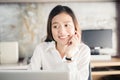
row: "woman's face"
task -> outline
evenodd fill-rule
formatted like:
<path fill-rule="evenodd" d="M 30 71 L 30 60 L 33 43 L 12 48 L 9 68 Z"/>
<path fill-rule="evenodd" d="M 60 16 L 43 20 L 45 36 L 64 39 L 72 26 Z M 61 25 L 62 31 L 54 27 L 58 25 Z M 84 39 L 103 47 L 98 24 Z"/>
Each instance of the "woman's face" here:
<path fill-rule="evenodd" d="M 57 15 L 54 17 L 53 16 L 52 23 L 52 34 L 54 39 L 57 43 L 58 44 L 62 45 L 66 45 L 69 40 L 75 33 L 75 28 L 71 15 L 70 17 L 67 13 L 63 12 L 64 13 L 61 13 Z"/>

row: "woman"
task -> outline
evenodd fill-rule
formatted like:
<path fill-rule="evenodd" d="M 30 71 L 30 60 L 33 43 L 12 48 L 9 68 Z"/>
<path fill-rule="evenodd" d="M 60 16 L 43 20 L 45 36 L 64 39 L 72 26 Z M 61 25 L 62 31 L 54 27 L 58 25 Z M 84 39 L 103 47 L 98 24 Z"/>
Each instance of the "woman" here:
<path fill-rule="evenodd" d="M 53 8 L 49 15 L 47 26 L 47 37 L 45 41 L 46 42 L 41 43 L 37 46 L 31 59 L 31 63 L 30 64 L 29 69 L 34 70 L 58 70 L 69 71 L 71 76 L 71 80 L 86 80 L 88 79 L 89 71 L 90 55 L 90 51 L 89 47 L 82 43 L 81 38 L 81 31 L 80 31 L 78 23 L 76 18 L 72 10 L 68 7 L 66 6 L 58 5 L 54 8 Z"/>

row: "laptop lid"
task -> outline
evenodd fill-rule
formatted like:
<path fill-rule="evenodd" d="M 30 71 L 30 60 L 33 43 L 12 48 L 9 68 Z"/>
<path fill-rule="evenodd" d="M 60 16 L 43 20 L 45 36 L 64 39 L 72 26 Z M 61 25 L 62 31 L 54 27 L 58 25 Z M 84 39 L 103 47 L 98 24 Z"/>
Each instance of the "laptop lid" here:
<path fill-rule="evenodd" d="M 69 77 L 69 73 L 68 72 L 56 71 L 34 71 L 20 70 L 1 70 L 0 73 L 0 80 L 70 80 Z"/>

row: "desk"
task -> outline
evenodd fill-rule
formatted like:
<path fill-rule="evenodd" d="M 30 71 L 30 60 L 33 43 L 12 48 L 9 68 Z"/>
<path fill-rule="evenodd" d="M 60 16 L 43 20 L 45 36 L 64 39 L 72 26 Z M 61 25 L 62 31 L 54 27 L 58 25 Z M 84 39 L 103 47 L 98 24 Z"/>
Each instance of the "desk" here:
<path fill-rule="evenodd" d="M 28 65 L 24 65 L 20 64 L 22 65 L 16 64 L 7 64 L 5 65 L 0 65 L 0 70 L 27 70 Z"/>
<path fill-rule="evenodd" d="M 92 61 L 91 64 L 92 69 L 94 67 L 98 67 L 111 66 L 120 66 L 120 58 L 113 58 L 109 61 Z"/>
<path fill-rule="evenodd" d="M 110 67 L 115 66 L 117 66 L 115 67 L 120 66 L 120 58 L 113 58 L 109 61 L 91 61 L 91 68 L 105 67 Z M 101 76 L 110 75 L 120 75 L 120 70 L 109 70 L 107 71 L 92 71 L 92 74 L 93 80 L 97 80 L 98 78 L 93 79 L 95 78 L 93 77 L 99 76 L 100 79 Z"/>

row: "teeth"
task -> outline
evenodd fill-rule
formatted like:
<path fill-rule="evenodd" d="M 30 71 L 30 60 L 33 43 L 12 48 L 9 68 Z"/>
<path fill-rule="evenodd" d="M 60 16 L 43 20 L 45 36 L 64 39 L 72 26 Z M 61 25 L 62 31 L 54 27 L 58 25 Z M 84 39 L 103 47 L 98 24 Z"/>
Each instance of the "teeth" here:
<path fill-rule="evenodd" d="M 59 36 L 59 38 L 67 38 L 67 36 Z"/>
<path fill-rule="evenodd" d="M 62 38 L 67 38 L 65 37 L 59 37 Z"/>

